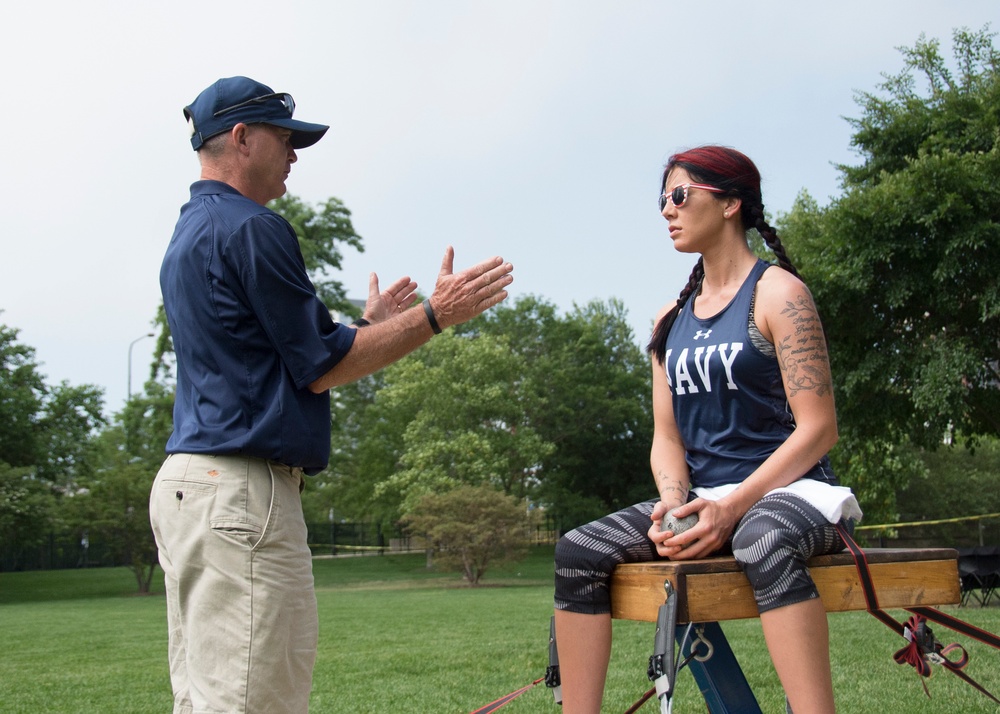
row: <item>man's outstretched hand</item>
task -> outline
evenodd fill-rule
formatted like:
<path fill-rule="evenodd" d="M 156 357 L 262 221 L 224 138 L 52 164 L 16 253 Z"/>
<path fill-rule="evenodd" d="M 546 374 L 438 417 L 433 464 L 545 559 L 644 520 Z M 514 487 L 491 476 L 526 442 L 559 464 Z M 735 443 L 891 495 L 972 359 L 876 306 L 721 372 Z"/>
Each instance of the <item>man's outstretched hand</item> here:
<path fill-rule="evenodd" d="M 513 265 L 499 257 L 490 258 L 458 273 L 453 273 L 454 259 L 454 249 L 450 245 L 445 253 L 434 291 L 429 300 L 438 323 L 442 329 L 466 322 L 506 299 L 509 295 L 506 289 L 513 281 Z"/>

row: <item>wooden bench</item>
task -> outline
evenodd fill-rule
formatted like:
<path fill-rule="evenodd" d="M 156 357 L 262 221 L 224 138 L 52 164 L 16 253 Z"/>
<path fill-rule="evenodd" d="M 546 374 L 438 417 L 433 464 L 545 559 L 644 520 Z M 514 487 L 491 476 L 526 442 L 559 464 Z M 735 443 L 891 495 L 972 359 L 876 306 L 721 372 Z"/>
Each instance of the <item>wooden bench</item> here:
<path fill-rule="evenodd" d="M 731 555 L 699 560 L 640 563 L 619 565 L 611 580 L 612 618 L 656 622 L 658 607 L 664 603 L 664 582 L 669 581 L 678 594 L 678 623 L 720 621 L 758 617 L 757 609 L 749 583 Z M 958 604 L 961 598 L 957 550 L 936 547 L 932 549 L 869 549 L 865 551 L 881 608 L 893 608 Z M 846 552 L 816 557 L 809 561 L 810 570 L 828 613 L 867 609 L 854 558 Z"/>
<path fill-rule="evenodd" d="M 691 561 L 664 561 L 619 565 L 611 580 L 612 618 L 654 622 L 666 598 L 664 583 L 668 582 L 677 595 L 676 640 L 684 646 L 683 635 L 689 623 L 698 623 L 695 643 L 688 642 L 680 656 L 687 657 L 699 642 L 708 646 L 707 654 L 691 660 L 690 667 L 711 713 L 757 713 L 760 709 L 718 623 L 726 620 L 755 618 L 759 616 L 750 585 L 731 555 Z M 942 548 L 929 549 L 867 549 L 865 553 L 881 609 L 959 604 L 961 595 L 957 550 Z M 810 571 L 828 613 L 868 609 L 853 556 L 846 551 L 838 554 L 819 556 L 809 561 Z"/>

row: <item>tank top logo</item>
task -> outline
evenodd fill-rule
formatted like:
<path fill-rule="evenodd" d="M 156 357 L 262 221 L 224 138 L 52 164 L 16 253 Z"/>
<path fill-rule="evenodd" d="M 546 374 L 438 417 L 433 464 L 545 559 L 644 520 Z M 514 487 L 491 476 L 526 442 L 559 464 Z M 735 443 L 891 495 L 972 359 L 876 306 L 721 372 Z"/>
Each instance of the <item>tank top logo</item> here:
<path fill-rule="evenodd" d="M 665 370 L 669 387 L 678 395 L 695 394 L 701 391 L 712 392 L 713 370 L 717 376 L 720 370 L 724 373 L 725 385 L 728 390 L 738 391 L 739 389 L 733 378 L 733 363 L 743 347 L 742 341 L 697 347 L 691 355 L 689 348 L 682 349 L 671 370 L 671 358 L 673 349 L 667 349 L 665 356 Z M 700 336 L 708 337 L 704 334 L 695 334 L 695 340 Z"/>
<path fill-rule="evenodd" d="M 712 332 L 713 329 L 703 330 L 698 329 L 693 336 L 692 340 L 697 340 L 703 338 L 708 339 Z"/>

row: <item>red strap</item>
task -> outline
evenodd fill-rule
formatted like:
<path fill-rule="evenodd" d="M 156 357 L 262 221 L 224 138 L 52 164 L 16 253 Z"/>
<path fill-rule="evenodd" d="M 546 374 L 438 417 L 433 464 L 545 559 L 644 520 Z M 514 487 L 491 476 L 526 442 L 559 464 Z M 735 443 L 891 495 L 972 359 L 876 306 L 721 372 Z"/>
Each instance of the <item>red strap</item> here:
<path fill-rule="evenodd" d="M 648 700 L 652 697 L 656 690 L 654 687 L 645 692 L 640 699 L 633 704 L 630 708 L 626 710 L 624 714 L 635 714 L 642 706 Z"/>
<path fill-rule="evenodd" d="M 904 627 L 897 621 L 882 610 L 879 606 L 877 596 L 869 569 L 866 556 L 863 550 L 854 540 L 842 525 L 837 523 L 836 527 L 843 541 L 854 557 L 868 612 L 902 636 L 904 636 Z"/>
<path fill-rule="evenodd" d="M 523 687 L 480 708 L 473 711 L 469 714 L 486 714 L 497 710 L 544 680 L 544 676 Z"/>
<path fill-rule="evenodd" d="M 920 676 L 925 693 L 931 697 L 923 678 L 929 678 L 932 672 L 928 659 L 940 664 L 947 670 L 964 680 L 995 702 L 1000 703 L 997 698 L 962 671 L 969 661 L 967 652 L 958 643 L 942 646 L 934 639 L 933 634 L 924 623 L 929 619 L 994 647 L 1000 648 L 1000 640 L 997 636 L 931 608 L 918 607 L 906 609 L 915 615 L 904 626 L 879 608 L 877 596 L 868 566 L 866 555 L 843 526 L 837 523 L 836 527 L 843 541 L 854 557 L 865 598 L 868 612 L 908 640 L 909 644 L 894 654 L 894 660 L 900 664 L 911 664 Z M 957 650 L 961 651 L 961 657 L 954 661 L 946 659 L 945 654 Z"/>
<path fill-rule="evenodd" d="M 922 624 L 919 616 L 914 616 L 909 619 L 904 628 L 903 636 L 908 640 L 909 644 L 894 654 L 894 660 L 899 664 L 908 664 L 914 667 L 918 674 L 922 677 L 928 678 L 933 674 L 930 665 L 925 657 L 916 633 Z"/>

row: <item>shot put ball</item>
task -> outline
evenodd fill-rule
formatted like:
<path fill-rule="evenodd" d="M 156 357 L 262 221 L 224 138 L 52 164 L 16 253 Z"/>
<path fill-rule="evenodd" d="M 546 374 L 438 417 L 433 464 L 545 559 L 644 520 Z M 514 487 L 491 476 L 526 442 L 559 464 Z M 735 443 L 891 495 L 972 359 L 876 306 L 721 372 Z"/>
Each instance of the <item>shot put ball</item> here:
<path fill-rule="evenodd" d="M 672 531 L 674 535 L 678 535 L 688 530 L 698 523 L 698 519 L 697 512 L 684 517 L 680 518 L 674 516 L 674 508 L 665 515 L 661 522 L 661 532 Z"/>

